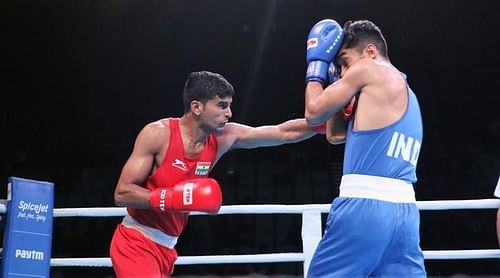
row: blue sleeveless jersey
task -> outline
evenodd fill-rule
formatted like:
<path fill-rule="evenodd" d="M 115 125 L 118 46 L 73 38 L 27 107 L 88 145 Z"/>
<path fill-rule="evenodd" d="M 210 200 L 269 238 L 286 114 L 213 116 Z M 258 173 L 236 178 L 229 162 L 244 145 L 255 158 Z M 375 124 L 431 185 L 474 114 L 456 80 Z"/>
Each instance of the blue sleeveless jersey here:
<path fill-rule="evenodd" d="M 354 116 L 351 118 L 348 125 L 344 158 L 343 174 L 360 174 L 378 176 L 399 179 L 412 183 L 416 183 L 416 168 L 422 142 L 423 130 L 421 113 L 417 98 L 411 89 L 408 87 L 408 102 L 406 111 L 398 121 L 380 129 L 364 130 L 353 131 Z"/>

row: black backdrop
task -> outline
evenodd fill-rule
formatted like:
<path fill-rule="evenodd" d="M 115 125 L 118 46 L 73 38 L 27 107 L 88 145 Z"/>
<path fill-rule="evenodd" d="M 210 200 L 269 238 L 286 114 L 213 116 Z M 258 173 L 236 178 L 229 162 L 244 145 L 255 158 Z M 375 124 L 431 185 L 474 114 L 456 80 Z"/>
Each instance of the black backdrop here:
<path fill-rule="evenodd" d="M 491 198 L 500 170 L 500 135 L 499 98 L 500 73 L 498 1 L 446 0 L 371 1 L 366 0 L 312 1 L 299 0 L 235 1 L 224 0 L 210 1 L 49 0 L 45 1 L 3 1 L 0 8 L 2 36 L 1 128 L 2 132 L 0 181 L 12 175 L 56 182 L 56 207 L 113 206 L 113 190 L 122 165 L 128 156 L 137 133 L 146 123 L 168 116 L 180 116 L 182 112 L 181 90 L 186 76 L 190 71 L 209 70 L 223 74 L 236 88 L 232 120 L 251 125 L 274 124 L 291 118 L 302 117 L 304 102 L 305 38 L 310 27 L 321 18 L 332 18 L 342 23 L 350 19 L 370 19 L 381 27 L 388 42 L 391 61 L 406 74 L 421 103 L 424 121 L 424 140 L 418 170 L 417 196 L 419 200 L 439 200 Z M 329 203 L 336 193 L 342 160 L 343 146 L 329 146 L 323 138 L 317 136 L 305 142 L 281 147 L 232 152 L 226 155 L 214 170 L 213 176 L 220 180 L 224 191 L 224 204 L 300 203 Z M 235 254 L 300 251 L 300 216 L 237 216 L 193 217 L 178 245 L 179 255 Z M 477 210 L 472 211 L 422 212 L 422 249 L 427 250 L 454 249 L 488 249 L 497 247 L 495 235 L 495 210 Z M 53 257 L 108 257 L 109 241 L 118 218 L 78 219 L 55 219 Z M 223 275 L 256 273 L 301 275 L 301 264 L 284 264 L 267 265 L 178 266 L 175 274 L 208 274 Z M 500 273 L 497 260 L 429 261 L 425 263 L 431 276 L 444 276 L 460 273 L 475 275 Z M 101 277 L 113 275 L 110 269 L 69 268 L 52 270 L 53 277 Z"/>

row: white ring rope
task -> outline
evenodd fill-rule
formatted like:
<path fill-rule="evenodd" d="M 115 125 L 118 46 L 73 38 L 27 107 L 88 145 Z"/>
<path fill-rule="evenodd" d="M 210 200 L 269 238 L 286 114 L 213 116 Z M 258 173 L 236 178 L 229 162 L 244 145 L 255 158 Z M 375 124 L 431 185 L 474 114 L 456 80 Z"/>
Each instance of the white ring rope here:
<path fill-rule="evenodd" d="M 177 265 L 210 264 L 224 264 L 247 263 L 270 263 L 293 262 L 304 262 L 304 255 L 301 253 L 273 253 L 269 254 L 243 255 L 223 255 L 201 256 L 180 256 L 175 263 Z M 450 250 L 428 251 L 423 251 L 425 260 L 455 260 L 478 259 L 500 259 L 500 250 L 496 249 L 482 249 L 478 250 Z M 67 267 L 71 266 L 90 267 L 112 267 L 111 258 L 54 258 L 50 260 L 51 267 Z"/>
<path fill-rule="evenodd" d="M 323 213 L 328 213 L 330 209 L 330 204 L 289 205 L 288 205 L 232 205 L 222 206 L 217 215 L 228 214 L 299 214 L 306 210 L 312 209 L 321 211 Z M 437 201 L 417 201 L 417 207 L 421 210 L 448 210 L 471 209 L 489 209 L 500 208 L 500 199 L 480 199 L 478 200 L 459 200 Z M 54 217 L 60 217 L 81 216 L 92 217 L 115 216 L 125 216 L 126 208 L 65 208 L 63 209 L 54 209 Z M 190 215 L 207 215 L 206 213 L 194 212 Z"/>
<path fill-rule="evenodd" d="M 268 254 L 240 255 L 221 255 L 199 256 L 183 256 L 179 257 L 175 264 L 180 265 L 209 264 L 224 264 L 247 263 L 266 263 L 289 262 L 304 262 L 304 255 L 301 253 L 272 253 Z M 447 250 L 423 251 L 425 260 L 445 260 L 482 259 L 487 258 L 496 259 L 500 259 L 500 250 L 496 249 L 481 249 L 479 250 Z M 51 258 L 51 267 L 72 267 L 76 266 L 83 267 L 112 267 L 111 258 Z"/>
<path fill-rule="evenodd" d="M 269 254 L 239 255 L 219 255 L 197 256 L 180 256 L 174 264 L 179 265 L 208 264 L 229 264 L 234 263 L 265 263 L 288 262 L 304 262 L 304 255 L 301 253 L 271 253 Z M 51 261 L 51 266 L 75 266 L 98 267 L 110 267 L 112 266 L 110 258 L 53 258 Z"/>
<path fill-rule="evenodd" d="M 330 208 L 330 204 L 311 204 L 309 205 L 232 205 L 222 206 L 217 215 L 226 214 L 300 214 L 305 210 L 312 209 L 321 211 L 323 213 L 328 213 Z M 417 207 L 421 210 L 447 210 L 470 209 L 489 209 L 500 208 L 500 199 L 478 199 L 476 200 L 457 200 L 435 201 L 417 201 Z M 122 207 L 105 207 L 103 208 L 58 208 L 54 209 L 54 217 L 103 217 L 124 216 L 127 210 Z M 5 204 L 0 204 L 0 213 L 6 213 L 6 208 Z M 194 212 L 190 215 L 206 215 L 206 213 Z"/>
<path fill-rule="evenodd" d="M 268 254 L 226 255 L 196 256 L 180 256 L 176 262 L 177 265 L 203 264 L 253 263 L 298 262 L 303 262 L 307 259 L 304 253 L 272 253 Z M 307 205 L 232 205 L 222 206 L 217 215 L 228 214 L 304 214 L 305 211 L 320 214 L 329 212 L 331 204 L 311 204 Z M 479 199 L 477 200 L 458 200 L 436 201 L 417 201 L 417 207 L 421 210 L 447 210 L 470 209 L 495 209 L 500 208 L 500 199 Z M 443 260 L 456 259 L 481 259 L 500 258 L 500 249 L 481 249 L 479 250 L 449 250 L 423 251 L 425 259 Z M 107 208 L 58 208 L 54 209 L 54 217 L 103 217 L 124 216 L 127 210 L 122 207 Z M 51 266 L 56 267 L 67 267 L 71 266 L 86 267 L 112 267 L 110 258 L 51 258 Z M 0 203 L 0 213 L 5 213 L 7 209 L 5 204 Z M 190 215 L 206 215 L 206 213 L 195 212 Z"/>

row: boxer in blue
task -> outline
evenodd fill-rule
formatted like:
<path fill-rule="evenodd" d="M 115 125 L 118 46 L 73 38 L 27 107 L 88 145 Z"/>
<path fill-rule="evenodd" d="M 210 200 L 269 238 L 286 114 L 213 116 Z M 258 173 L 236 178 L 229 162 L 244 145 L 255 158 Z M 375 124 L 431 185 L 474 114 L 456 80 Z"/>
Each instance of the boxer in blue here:
<path fill-rule="evenodd" d="M 310 264 L 307 277 L 426 277 L 423 254 L 419 245 L 419 213 L 416 203 L 413 185 L 416 181 L 416 168 L 423 135 L 421 114 L 417 98 L 408 85 L 404 76 L 391 63 L 388 56 L 386 42 L 379 28 L 373 23 L 367 20 L 347 22 L 342 29 L 334 20 L 324 20 L 317 23 L 310 31 L 307 46 L 308 69 L 306 75 L 305 116 L 310 124 L 315 125 L 327 122 L 327 138 L 332 144 L 345 143 L 344 165 L 339 197 L 334 200 L 328 217 L 325 231 Z M 343 109 L 354 98 L 355 102 L 352 114 L 346 118 Z"/>

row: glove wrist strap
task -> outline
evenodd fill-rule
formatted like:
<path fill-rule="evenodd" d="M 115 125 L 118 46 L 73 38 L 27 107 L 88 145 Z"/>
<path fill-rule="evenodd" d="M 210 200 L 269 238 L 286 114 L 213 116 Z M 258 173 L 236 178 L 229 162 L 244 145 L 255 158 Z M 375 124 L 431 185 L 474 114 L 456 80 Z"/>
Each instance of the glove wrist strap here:
<path fill-rule="evenodd" d="M 168 203 L 167 205 L 168 200 L 172 199 L 167 196 L 171 194 L 171 190 L 169 190 L 166 188 L 155 188 L 151 193 L 150 200 L 149 200 L 151 208 L 156 211 L 161 212 L 162 212 L 166 211 L 169 207 Z"/>
<path fill-rule="evenodd" d="M 318 60 L 316 61 L 312 61 L 308 64 L 305 81 L 307 82 L 310 81 L 318 81 L 324 84 L 327 78 L 328 73 L 329 63 L 327 63 L 323 61 Z"/>

